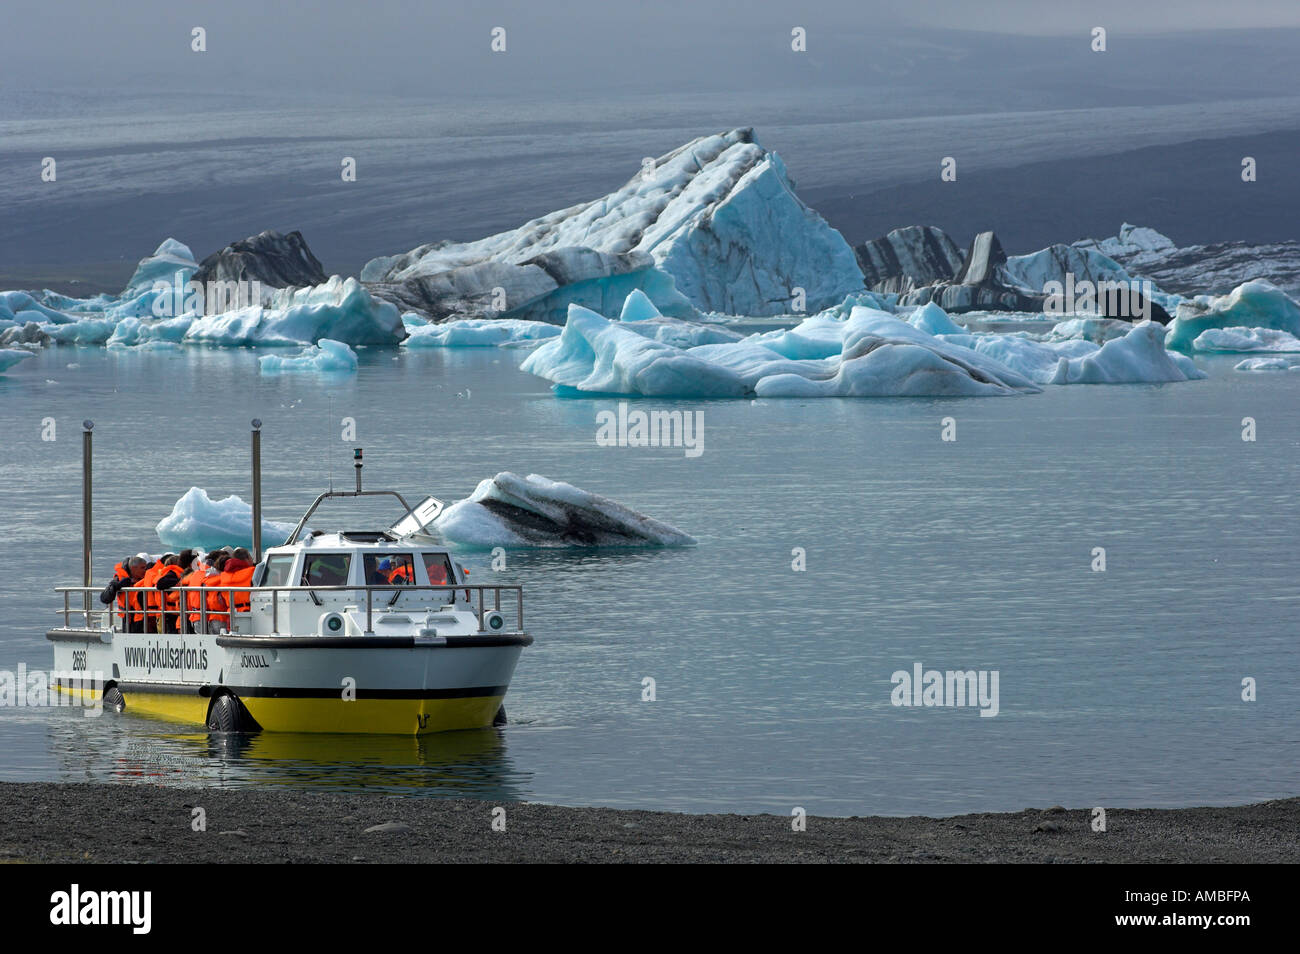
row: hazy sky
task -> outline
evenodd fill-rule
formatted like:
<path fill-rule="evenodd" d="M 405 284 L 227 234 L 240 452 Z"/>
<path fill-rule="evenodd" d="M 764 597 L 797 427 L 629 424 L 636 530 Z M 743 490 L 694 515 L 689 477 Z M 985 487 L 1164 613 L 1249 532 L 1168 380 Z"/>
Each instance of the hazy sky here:
<path fill-rule="evenodd" d="M 974 38 L 940 41 L 912 31 L 937 29 L 1064 37 L 1084 52 L 1091 27 L 1106 26 L 1115 60 L 1140 37 L 1189 30 L 1234 30 L 1300 26 L 1300 4 L 1294 0 L 1090 0 L 1086 3 L 1051 0 L 819 0 L 736 2 L 725 0 L 658 0 L 648 3 L 602 0 L 489 0 L 470 4 L 403 0 L 280 2 L 237 0 L 177 4 L 170 0 L 4 0 L 0 16 L 0 69 L 5 87 L 35 89 L 72 86 L 250 89 L 457 95 L 517 93 L 581 95 L 584 90 L 632 90 L 842 84 L 881 70 L 915 71 L 919 62 L 956 57 Z M 796 58 L 789 49 L 792 26 L 808 30 L 808 52 Z M 190 51 L 190 30 L 197 25 L 207 29 L 207 53 Z M 506 27 L 507 53 L 491 54 L 489 30 Z"/>

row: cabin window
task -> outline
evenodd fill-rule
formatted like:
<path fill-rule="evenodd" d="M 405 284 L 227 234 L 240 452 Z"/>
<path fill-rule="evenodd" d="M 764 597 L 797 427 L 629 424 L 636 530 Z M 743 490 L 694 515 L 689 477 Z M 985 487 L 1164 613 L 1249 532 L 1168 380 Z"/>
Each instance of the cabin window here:
<path fill-rule="evenodd" d="M 347 584 L 350 565 L 350 554 L 336 553 L 334 554 L 309 554 L 306 559 L 302 581 L 303 585 L 320 586 L 338 586 Z"/>
<path fill-rule="evenodd" d="M 423 557 L 430 584 L 435 586 L 446 585 L 454 585 L 456 581 L 455 574 L 449 559 L 446 554 L 438 553 L 424 553 Z"/>
<path fill-rule="evenodd" d="M 410 554 L 390 554 L 378 553 L 364 555 L 365 580 L 368 585 L 374 586 L 397 585 L 414 585 L 413 561 Z"/>
<path fill-rule="evenodd" d="M 263 571 L 264 579 L 260 585 L 271 587 L 286 586 L 290 584 L 290 574 L 294 559 L 294 555 L 277 555 L 268 557 Z"/>

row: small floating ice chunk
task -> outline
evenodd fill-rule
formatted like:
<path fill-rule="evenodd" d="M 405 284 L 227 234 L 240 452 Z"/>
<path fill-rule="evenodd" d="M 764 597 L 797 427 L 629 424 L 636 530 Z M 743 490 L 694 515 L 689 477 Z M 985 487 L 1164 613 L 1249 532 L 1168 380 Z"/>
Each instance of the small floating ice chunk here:
<path fill-rule="evenodd" d="M 266 374 L 285 373 L 355 373 L 358 368 L 357 355 L 349 346 L 341 342 L 322 338 L 317 346 L 309 345 L 297 356 L 266 355 L 259 358 L 261 372 Z"/>
<path fill-rule="evenodd" d="M 561 327 L 545 322 L 508 319 L 460 319 L 437 324 L 427 323 L 421 326 L 406 325 L 409 335 L 402 343 L 409 348 L 449 348 L 494 347 L 543 341 L 560 335 Z"/>
<path fill-rule="evenodd" d="M 1266 328 L 1230 327 L 1219 329 L 1208 329 L 1197 336 L 1191 344 L 1196 351 L 1224 352 L 1300 352 L 1300 338 L 1285 331 Z"/>
<path fill-rule="evenodd" d="M 203 488 L 193 487 L 176 502 L 171 513 L 157 524 L 156 531 L 160 541 L 164 546 L 172 549 L 193 548 L 211 549 L 226 546 L 252 547 L 252 507 L 238 496 L 232 495 L 214 502 Z M 295 526 L 262 519 L 262 534 L 264 543 L 277 545 L 285 540 Z"/>
<path fill-rule="evenodd" d="M 535 474 L 522 477 L 510 472 L 503 472 L 481 482 L 470 497 L 452 504 L 433 522 L 433 528 L 449 543 L 475 548 L 502 546 L 541 548 L 566 547 L 673 547 L 694 545 L 696 540 L 678 529 L 633 510 L 603 496 Z"/>

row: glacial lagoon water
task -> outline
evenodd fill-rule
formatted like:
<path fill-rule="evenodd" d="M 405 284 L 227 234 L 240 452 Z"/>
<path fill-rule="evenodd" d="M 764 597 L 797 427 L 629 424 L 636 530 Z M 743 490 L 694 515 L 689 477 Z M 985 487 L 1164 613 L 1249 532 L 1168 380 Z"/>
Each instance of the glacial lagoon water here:
<path fill-rule="evenodd" d="M 191 349 L 174 355 L 63 348 L 44 351 L 0 379 L 0 510 L 3 520 L 0 668 L 49 667 L 55 581 L 75 582 L 80 570 L 80 420 L 96 420 L 96 565 L 101 578 L 121 554 L 158 546 L 152 527 L 191 486 L 248 497 L 248 420 L 263 419 L 266 515 L 291 521 L 329 481 L 351 482 L 350 443 L 341 439 L 340 419 L 355 417 L 369 484 L 457 499 L 497 471 L 536 472 L 608 495 L 697 536 L 698 548 L 660 551 L 512 551 L 505 577 L 524 583 L 533 647 L 525 652 L 507 700 L 510 726 L 411 740 L 264 735 L 233 741 L 129 715 L 86 719 L 74 710 L 0 709 L 0 778 L 206 786 L 296 786 L 697 811 L 839 814 L 945 814 L 1051 805 L 1164 806 L 1242 803 L 1300 792 L 1300 652 L 1296 622 L 1300 373 L 1235 374 L 1230 358 L 1198 359 L 1209 380 L 1165 386 L 1065 387 L 1017 398 L 654 402 L 654 406 L 703 411 L 705 453 L 596 445 L 596 413 L 615 401 L 556 398 L 544 382 L 516 370 L 524 352 L 363 349 L 356 377 L 259 376 L 256 352 Z M 977 709 L 892 706 L 892 672 L 923 667 L 999 671 L 999 715 L 983 719 Z M 484 554 L 468 555 L 475 581 L 493 577 Z M 1244 678 L 1257 680 L 1257 702 L 1241 701 Z M 941 441 L 942 418 L 955 418 L 957 440 Z M 1256 420 L 1258 440 L 1242 441 L 1242 418 Z M 56 419 L 56 441 L 41 441 L 43 419 Z M 1093 572 L 1094 547 L 1106 548 L 1106 572 Z M 806 550 L 806 572 L 792 571 L 793 549 Z M 643 678 L 655 679 L 657 700 L 642 701 Z"/>

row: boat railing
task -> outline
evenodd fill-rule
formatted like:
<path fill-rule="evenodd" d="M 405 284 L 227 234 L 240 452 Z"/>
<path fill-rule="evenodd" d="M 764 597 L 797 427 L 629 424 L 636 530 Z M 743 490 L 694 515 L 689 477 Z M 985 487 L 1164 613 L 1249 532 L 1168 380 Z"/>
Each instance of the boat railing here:
<path fill-rule="evenodd" d="M 451 597 L 435 608 L 456 604 L 457 594 L 464 592 L 465 602 L 473 607 L 476 598 L 480 631 L 524 633 L 522 585 L 488 584 L 431 585 L 391 583 L 370 585 L 222 586 L 177 586 L 162 590 L 155 587 L 125 587 L 119 592 L 133 602 L 124 609 L 115 603 L 104 608 L 99 602 L 100 587 L 58 586 L 55 591 L 63 594 L 62 616 L 64 629 L 71 629 L 74 617 L 81 617 L 85 630 L 103 632 L 128 632 L 128 617 L 140 616 L 154 627 L 144 631 L 161 635 L 209 632 L 211 622 L 230 632 L 240 632 L 236 624 L 242 620 L 250 622 L 254 611 L 253 597 L 270 597 L 271 634 L 280 635 L 280 594 L 305 594 L 319 606 L 324 606 L 317 593 L 352 593 L 365 600 L 366 633 L 372 633 L 376 613 L 412 611 L 409 603 L 399 608 L 395 605 L 401 597 L 421 593 L 442 593 Z M 509 608 L 513 602 L 516 630 L 490 630 L 486 616 L 491 611 L 502 613 Z M 208 606 L 208 597 L 217 593 L 225 607 L 217 609 Z M 237 607 L 236 594 L 247 594 L 248 609 Z M 188 607 L 184 597 L 200 595 L 198 608 Z M 197 629 L 188 618 L 198 612 Z M 73 601 L 74 594 L 82 594 L 82 600 Z M 265 606 L 258 606 L 257 612 L 266 612 Z M 150 594 L 156 602 L 150 605 Z M 169 605 L 168 596 L 176 605 Z"/>

